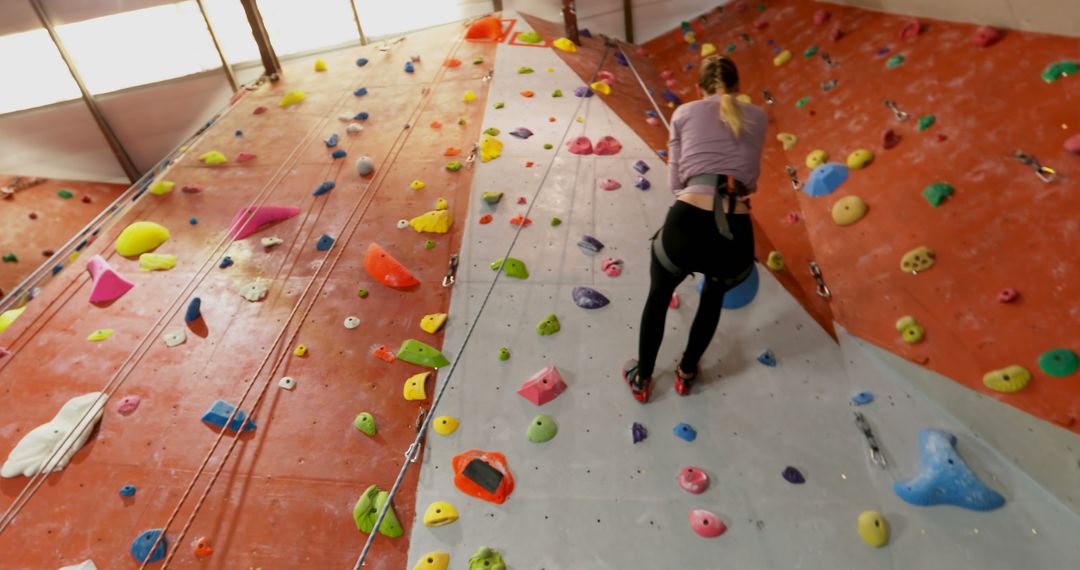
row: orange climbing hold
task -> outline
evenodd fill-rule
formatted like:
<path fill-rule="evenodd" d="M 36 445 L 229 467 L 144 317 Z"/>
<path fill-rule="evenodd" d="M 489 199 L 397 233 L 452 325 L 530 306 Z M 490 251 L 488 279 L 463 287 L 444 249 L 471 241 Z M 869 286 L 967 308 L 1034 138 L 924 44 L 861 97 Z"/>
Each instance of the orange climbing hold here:
<path fill-rule="evenodd" d="M 519 93 L 526 98 L 530 98 L 534 96 L 534 92 L 529 90 L 526 90 Z"/>
<path fill-rule="evenodd" d="M 396 354 L 386 345 L 378 345 L 372 348 L 372 354 L 377 358 L 386 362 L 394 362 L 396 359 Z"/>
<path fill-rule="evenodd" d="M 465 38 L 471 40 L 498 40 L 502 34 L 502 24 L 499 18 L 492 16 L 481 18 L 471 24 L 468 29 Z"/>
<path fill-rule="evenodd" d="M 371 243 L 368 248 L 364 260 L 364 267 L 366 271 L 372 278 L 389 287 L 398 288 L 404 288 L 420 284 L 414 275 L 399 262 L 376 243 Z"/>
<path fill-rule="evenodd" d="M 476 450 L 470 450 L 453 457 L 452 466 L 455 474 L 454 479 L 455 486 L 465 494 L 496 504 L 503 504 L 514 489 L 514 480 L 505 458 L 501 453 Z"/>
<path fill-rule="evenodd" d="M 485 214 L 480 217 L 479 222 L 480 224 L 484 225 L 488 224 L 493 221 L 493 216 L 490 214 Z"/>
<path fill-rule="evenodd" d="M 526 217 L 521 214 L 519 214 L 510 220 L 510 224 L 516 226 L 520 226 L 527 227 L 532 223 L 531 219 Z"/>
<path fill-rule="evenodd" d="M 206 537 L 199 537 L 193 544 L 193 550 L 196 557 L 202 558 L 210 556 L 213 554 L 214 550 Z"/>
<path fill-rule="evenodd" d="M 556 122 L 556 118 L 554 117 L 549 117 L 548 120 L 550 122 Z"/>
<path fill-rule="evenodd" d="M 525 166 L 526 168 L 530 168 L 534 166 L 535 163 L 531 161 L 526 161 Z"/>
<path fill-rule="evenodd" d="M 445 65 L 449 68 L 457 68 L 462 64 L 461 60 L 455 59 L 456 58 L 451 58 L 446 60 Z"/>
<path fill-rule="evenodd" d="M 438 129 L 442 127 L 441 123 L 437 121 L 432 121 L 429 126 L 434 129 Z"/>
<path fill-rule="evenodd" d="M 452 147 L 448 147 L 443 154 L 444 157 L 451 157 L 456 156 L 460 154 L 461 150 L 460 148 Z"/>

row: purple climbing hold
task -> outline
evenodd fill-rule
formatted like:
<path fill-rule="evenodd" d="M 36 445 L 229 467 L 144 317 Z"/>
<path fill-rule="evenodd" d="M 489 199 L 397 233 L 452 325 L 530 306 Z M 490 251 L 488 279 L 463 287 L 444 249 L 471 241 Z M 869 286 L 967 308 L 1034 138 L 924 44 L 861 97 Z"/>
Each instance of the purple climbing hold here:
<path fill-rule="evenodd" d="M 201 299 L 198 297 L 194 297 L 190 302 L 185 314 L 184 319 L 186 323 L 190 323 L 201 318 Z"/>
<path fill-rule="evenodd" d="M 664 89 L 661 94 L 664 99 L 669 102 L 675 105 L 681 105 L 681 100 L 677 94 L 668 89 Z"/>
<path fill-rule="evenodd" d="M 368 91 L 366 87 L 360 87 L 354 91 L 354 95 L 358 97 L 366 95 Z"/>
<path fill-rule="evenodd" d="M 346 151 L 342 149 L 339 149 L 334 151 L 331 155 L 333 159 L 338 159 L 343 158 L 348 155 Z"/>
<path fill-rule="evenodd" d="M 638 176 L 635 180 L 635 187 L 643 191 L 651 189 L 651 184 L 648 179 L 643 176 Z"/>
<path fill-rule="evenodd" d="M 327 193 L 334 189 L 336 185 L 335 182 L 327 180 L 320 184 L 313 193 L 314 196 L 319 196 Z"/>
<path fill-rule="evenodd" d="M 598 309 L 608 305 L 610 301 L 607 297 L 595 290 L 587 287 L 583 287 L 579 286 L 574 288 L 572 292 L 573 299 L 576 305 L 584 309 Z"/>
<path fill-rule="evenodd" d="M 876 56 L 883 56 L 888 53 L 889 53 L 890 49 L 888 46 L 880 48 L 876 51 Z"/>
<path fill-rule="evenodd" d="M 225 256 L 219 263 L 219 268 L 224 269 L 229 267 L 233 265 L 234 261 L 229 256 Z"/>
<path fill-rule="evenodd" d="M 535 134 L 530 130 L 522 127 L 514 130 L 509 133 L 510 135 L 520 139 L 527 139 Z"/>
<path fill-rule="evenodd" d="M 633 166 L 633 167 L 638 173 L 643 175 L 647 173 L 650 168 L 647 163 L 642 160 L 638 160 Z"/>
<path fill-rule="evenodd" d="M 594 237 L 592 236 L 586 235 L 578 242 L 577 246 L 583 250 L 581 251 L 592 253 L 599 253 L 604 248 L 604 244 Z"/>
<path fill-rule="evenodd" d="M 801 484 L 805 483 L 805 479 L 802 473 L 796 468 L 792 466 L 788 466 L 783 470 L 782 475 L 783 478 L 790 483 L 795 484 Z"/>
<path fill-rule="evenodd" d="M 614 59 L 615 59 L 617 63 L 623 66 L 628 66 L 629 63 L 625 55 L 621 51 L 617 51 L 614 55 Z"/>
<path fill-rule="evenodd" d="M 580 98 L 585 97 L 592 97 L 594 93 L 588 86 L 580 86 L 575 88 L 574 92 L 575 96 Z"/>
<path fill-rule="evenodd" d="M 685 63 L 684 69 L 685 71 L 689 71 L 693 69 L 693 67 L 694 67 L 692 63 L 687 63 L 686 65 Z"/>
<path fill-rule="evenodd" d="M 339 140 L 339 136 L 337 133 L 333 133 L 329 138 L 324 141 L 327 148 L 333 148 L 338 144 Z"/>
<path fill-rule="evenodd" d="M 637 422 L 633 422 L 631 429 L 631 432 L 634 444 L 639 443 L 647 438 L 647 429 L 641 424 Z"/>

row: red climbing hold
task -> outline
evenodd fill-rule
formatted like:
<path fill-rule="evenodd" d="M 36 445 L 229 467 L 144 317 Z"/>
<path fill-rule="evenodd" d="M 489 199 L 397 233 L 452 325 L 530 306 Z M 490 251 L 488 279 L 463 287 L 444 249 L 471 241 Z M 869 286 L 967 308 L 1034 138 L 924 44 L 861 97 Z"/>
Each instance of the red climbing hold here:
<path fill-rule="evenodd" d="M 525 166 L 526 168 L 530 168 L 534 166 L 535 164 L 534 162 L 530 161 L 526 161 Z"/>
<path fill-rule="evenodd" d="M 434 129 L 438 129 L 442 127 L 441 123 L 437 121 L 434 121 L 429 124 L 430 128 Z"/>
<path fill-rule="evenodd" d="M 514 489 L 514 480 L 505 458 L 501 453 L 478 450 L 468 450 L 454 457 L 452 461 L 452 466 L 455 474 L 454 479 L 455 486 L 465 494 L 496 504 L 503 504 Z"/>
<path fill-rule="evenodd" d="M 386 345 L 377 345 L 372 348 L 372 354 L 377 358 L 386 362 L 394 362 L 396 359 L 396 354 Z"/>
<path fill-rule="evenodd" d="M 913 19 L 908 21 L 900 33 L 900 38 L 904 40 L 908 40 L 916 38 L 922 33 L 923 29 L 920 21 L 916 19 Z"/>
<path fill-rule="evenodd" d="M 613 155 L 618 153 L 622 148 L 621 143 L 613 137 L 608 135 L 600 138 L 595 145 L 593 152 L 597 155 Z"/>
<path fill-rule="evenodd" d="M 831 30 L 829 35 L 830 39 L 834 42 L 838 41 L 844 37 L 844 32 L 838 25 Z"/>
<path fill-rule="evenodd" d="M 364 260 L 364 267 L 366 271 L 372 278 L 389 287 L 398 288 L 405 288 L 419 284 L 418 280 L 399 262 L 376 243 L 371 243 L 368 248 Z"/>
<path fill-rule="evenodd" d="M 979 26 L 972 37 L 972 43 L 977 46 L 982 47 L 988 47 L 998 42 L 1003 36 L 1003 32 L 996 28 L 989 26 Z"/>
<path fill-rule="evenodd" d="M 882 143 L 883 147 L 888 150 L 896 147 L 900 142 L 902 137 L 896 133 L 891 127 L 884 132 Z"/>
<path fill-rule="evenodd" d="M 1010 288 L 1005 288 L 998 293 L 997 297 L 997 301 L 1001 303 L 1010 303 L 1014 301 L 1019 297 L 1019 293 L 1016 289 Z"/>
<path fill-rule="evenodd" d="M 445 65 L 449 68 L 457 68 L 462 64 L 461 60 L 452 58 L 446 60 Z"/>
<path fill-rule="evenodd" d="M 268 110 L 267 107 L 262 106 L 258 106 L 253 110 L 253 114 L 255 115 L 259 115 L 264 113 Z"/>
<path fill-rule="evenodd" d="M 493 220 L 493 216 L 490 214 L 483 214 L 479 219 L 479 223 L 483 225 L 490 224 Z"/>
<path fill-rule="evenodd" d="M 522 205 L 528 204 L 527 203 L 527 199 L 523 196 L 522 196 L 518 198 L 517 203 L 517 204 Z"/>
<path fill-rule="evenodd" d="M 753 27 L 757 30 L 764 30 L 768 28 L 769 22 L 762 17 L 753 22 Z"/>
<path fill-rule="evenodd" d="M 813 19 L 815 25 L 822 26 L 830 19 L 831 15 L 828 11 L 823 9 L 819 9 L 819 10 L 815 12 Z"/>
<path fill-rule="evenodd" d="M 1080 154 L 1080 135 L 1076 135 L 1071 137 L 1065 141 L 1064 146 L 1065 150 L 1072 153 Z"/>
<path fill-rule="evenodd" d="M 528 227 L 532 222 L 530 218 L 525 217 L 521 214 L 519 214 L 511 219 L 509 224 L 516 226 Z"/>
<path fill-rule="evenodd" d="M 472 23 L 468 28 L 465 38 L 471 40 L 497 40 L 501 37 L 502 31 L 502 24 L 499 18 L 492 16 L 488 16 L 480 19 Z"/>
<path fill-rule="evenodd" d="M 943 134 L 937 134 L 936 137 L 937 142 L 944 142 L 948 139 L 947 135 Z"/>
<path fill-rule="evenodd" d="M 300 208 L 296 207 L 267 205 L 240 209 L 229 224 L 230 231 L 228 237 L 235 240 L 243 239 L 272 223 L 288 219 L 300 214 Z"/>

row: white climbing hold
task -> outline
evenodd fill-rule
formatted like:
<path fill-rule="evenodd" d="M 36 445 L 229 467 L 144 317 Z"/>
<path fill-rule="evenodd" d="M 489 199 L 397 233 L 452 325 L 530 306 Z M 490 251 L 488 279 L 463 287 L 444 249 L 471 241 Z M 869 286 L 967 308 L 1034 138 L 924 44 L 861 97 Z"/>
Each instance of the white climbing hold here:
<path fill-rule="evenodd" d="M 345 328 L 349 329 L 353 329 L 357 328 L 360 324 L 360 319 L 355 316 L 349 316 L 344 320 L 344 324 Z"/>
<path fill-rule="evenodd" d="M 95 564 L 92 560 L 88 560 L 76 565 L 62 567 L 58 570 L 99 570 Z"/>
<path fill-rule="evenodd" d="M 410 227 L 409 221 L 407 220 L 402 219 L 397 222 L 397 227 L 400 231 L 400 229 L 404 229 Z"/>
<path fill-rule="evenodd" d="M 64 469 L 74 454 L 78 452 L 90 436 L 96 423 L 100 420 L 107 398 L 100 392 L 91 392 L 68 400 L 50 421 L 27 432 L 11 452 L 0 469 L 0 476 L 7 478 L 19 476 L 33 477 L 40 472 L 50 473 Z M 74 432 L 74 437 L 67 437 Z"/>
<path fill-rule="evenodd" d="M 293 390 L 296 385 L 296 381 L 291 377 L 285 376 L 287 377 L 282 377 L 279 381 L 279 387 L 283 389 L 289 390 Z"/>
<path fill-rule="evenodd" d="M 358 133 L 363 130 L 363 126 L 358 123 L 350 123 L 346 128 L 346 132 L 350 134 L 354 134 Z"/>
<path fill-rule="evenodd" d="M 166 346 L 170 348 L 178 346 L 186 342 L 186 333 L 182 328 L 167 332 L 163 336 L 163 341 L 165 342 Z"/>
<path fill-rule="evenodd" d="M 238 291 L 239 295 L 251 302 L 255 302 L 263 300 L 267 295 L 269 289 L 270 281 L 266 279 L 258 278 L 256 280 L 245 285 Z"/>
<path fill-rule="evenodd" d="M 275 236 L 270 237 L 265 237 L 260 240 L 261 243 L 265 248 L 269 248 L 283 243 L 283 239 Z"/>
<path fill-rule="evenodd" d="M 337 119 L 342 122 L 347 122 L 345 123 L 352 121 L 354 115 L 346 113 L 342 113 L 337 116 Z"/>

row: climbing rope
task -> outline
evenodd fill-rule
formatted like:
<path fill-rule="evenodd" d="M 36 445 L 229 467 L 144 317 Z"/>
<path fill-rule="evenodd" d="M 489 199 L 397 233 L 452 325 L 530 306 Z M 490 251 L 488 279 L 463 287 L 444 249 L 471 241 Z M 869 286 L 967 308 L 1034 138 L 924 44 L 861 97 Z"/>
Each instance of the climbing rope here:
<path fill-rule="evenodd" d="M 644 83 L 633 64 L 633 62 L 626 54 L 626 52 L 619 48 L 630 69 L 642 90 L 652 105 L 659 119 L 664 125 L 666 130 L 671 131 L 669 122 L 659 107 L 650 90 Z"/>
<path fill-rule="evenodd" d="M 457 351 L 457 356 L 451 364 L 446 375 L 442 380 L 426 416 L 419 427 L 413 441 L 404 454 L 405 460 L 388 494 L 388 498 L 379 513 L 362 550 L 353 568 L 357 570 L 361 569 L 377 535 L 376 531 L 381 525 L 411 464 L 415 462 L 418 456 L 421 443 L 435 412 L 447 389 L 463 353 L 480 321 L 489 300 L 507 264 L 503 262 L 498 268 L 481 300 L 478 310 Z M 527 219 L 556 161 L 549 161 L 523 216 Z M 502 259 L 508 260 L 526 223 L 518 225 Z M 610 45 L 606 47 L 591 77 L 590 83 L 596 79 L 611 49 Z M 586 122 L 591 97 L 582 97 L 574 113 L 575 118 L 582 106 L 586 105 Z M 574 124 L 571 120 L 560 140 L 565 140 Z M 583 131 L 586 124 L 583 120 Z"/>

